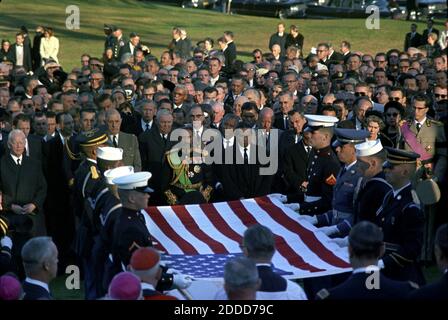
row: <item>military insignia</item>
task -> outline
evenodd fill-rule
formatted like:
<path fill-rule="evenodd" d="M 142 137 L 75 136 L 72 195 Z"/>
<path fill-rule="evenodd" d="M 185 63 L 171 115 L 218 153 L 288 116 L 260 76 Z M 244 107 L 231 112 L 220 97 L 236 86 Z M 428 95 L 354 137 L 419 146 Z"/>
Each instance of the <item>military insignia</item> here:
<path fill-rule="evenodd" d="M 99 175 L 95 166 L 91 166 L 90 169 L 91 174 L 92 178 L 93 179 L 95 180 L 99 178 Z"/>
<path fill-rule="evenodd" d="M 337 180 L 336 179 L 334 175 L 332 173 L 325 181 L 325 183 L 331 186 L 334 186 L 335 185 Z"/>
<path fill-rule="evenodd" d="M 200 173 L 201 169 L 199 165 L 195 165 L 193 169 L 194 172 L 196 173 Z"/>
<path fill-rule="evenodd" d="M 139 249 L 140 247 L 140 245 L 139 245 L 134 241 L 128 249 L 129 252 L 130 250 L 130 252 L 134 250 L 135 249 Z"/>
<path fill-rule="evenodd" d="M 426 151 L 429 151 L 433 148 L 429 145 L 427 145 L 425 148 Z"/>
<path fill-rule="evenodd" d="M 189 171 L 188 173 L 188 177 L 191 178 L 193 178 L 195 174 L 194 172 Z"/>
<path fill-rule="evenodd" d="M 86 132 L 84 132 L 84 135 L 88 138 L 90 138 L 94 136 L 99 130 L 99 128 L 94 128 Z"/>
<path fill-rule="evenodd" d="M 398 195 L 397 200 L 401 200 L 401 195 Z"/>

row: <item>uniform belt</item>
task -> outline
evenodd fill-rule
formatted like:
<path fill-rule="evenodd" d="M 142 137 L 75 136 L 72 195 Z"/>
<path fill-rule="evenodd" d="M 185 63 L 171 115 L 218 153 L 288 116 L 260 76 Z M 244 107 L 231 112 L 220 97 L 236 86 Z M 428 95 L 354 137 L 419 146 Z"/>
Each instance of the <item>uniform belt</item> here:
<path fill-rule="evenodd" d="M 182 189 L 200 189 L 202 185 L 202 182 L 198 182 L 200 183 L 190 184 L 183 185 L 179 183 L 174 184 L 175 187 Z"/>
<path fill-rule="evenodd" d="M 322 199 L 322 197 L 318 196 L 311 196 L 305 195 L 304 201 L 308 203 L 313 202 L 314 202 L 318 201 Z"/>

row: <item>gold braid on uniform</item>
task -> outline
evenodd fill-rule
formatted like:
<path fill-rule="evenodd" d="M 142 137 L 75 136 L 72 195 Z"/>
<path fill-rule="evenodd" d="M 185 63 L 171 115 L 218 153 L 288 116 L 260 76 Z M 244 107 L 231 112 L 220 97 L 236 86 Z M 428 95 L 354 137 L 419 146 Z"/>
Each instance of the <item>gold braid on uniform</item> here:
<path fill-rule="evenodd" d="M 64 144 L 64 146 L 66 149 L 67 153 L 71 160 L 77 161 L 82 160 L 81 156 L 78 154 L 73 153 L 70 149 L 68 145 L 69 139 L 71 138 L 67 138 L 67 139 Z"/>
<path fill-rule="evenodd" d="M 168 163 L 173 170 L 172 180 L 170 184 L 173 185 L 175 185 L 178 181 L 180 178 L 180 174 L 176 175 L 176 170 L 180 173 L 185 172 L 183 171 L 188 170 L 188 163 L 183 163 L 183 161 L 179 158 L 181 162 L 179 163 L 181 164 L 174 164 L 170 156 L 172 152 L 177 152 L 180 150 L 178 149 L 173 149 L 167 152 L 166 151 L 166 156 Z"/>

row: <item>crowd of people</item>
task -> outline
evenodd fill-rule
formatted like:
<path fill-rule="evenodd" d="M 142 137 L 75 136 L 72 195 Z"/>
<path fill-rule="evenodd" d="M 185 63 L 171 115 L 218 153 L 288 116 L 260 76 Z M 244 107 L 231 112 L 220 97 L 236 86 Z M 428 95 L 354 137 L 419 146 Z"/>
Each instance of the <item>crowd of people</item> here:
<path fill-rule="evenodd" d="M 393 48 L 386 52 L 363 53 L 344 40 L 337 49 L 330 43 L 307 36 L 306 41 L 316 43 L 309 55 L 302 49 L 305 38 L 294 24 L 287 35 L 285 23 L 279 23 L 276 31 L 267 41 L 269 52 L 254 48 L 250 63 L 238 59 L 238 34 L 227 30 L 215 41 L 209 37 L 193 44 L 185 29 L 173 27 L 171 40 L 159 58 L 152 55 L 149 47 L 142 44 L 138 33 L 132 31 L 126 39 L 120 26 L 104 25 L 105 38 L 103 58 L 81 54 L 79 67 L 66 72 L 58 61 L 59 42 L 51 28 L 38 26 L 32 42 L 26 27 L 20 27 L 14 45 L 3 39 L 0 54 L 0 137 L 1 247 L 0 274 L 3 288 L 16 288 L 20 297 L 23 289 L 26 299 L 50 299 L 48 283 L 70 264 L 81 266 L 86 299 L 171 299 L 164 291 L 189 288 L 191 276 L 175 273 L 163 263 L 139 211 L 149 206 L 192 204 L 247 199 L 271 194 L 342 247 L 347 247 L 354 271 L 352 276 L 324 277 L 303 280 L 304 288 L 275 274 L 270 263 L 275 250 L 274 236 L 267 226 L 254 225 L 247 230 L 242 240 L 244 258 L 231 259 L 224 268 L 224 288 L 217 298 L 252 299 L 404 298 L 410 293 L 416 297 L 447 297 L 446 277 L 448 264 L 446 215 L 447 177 L 447 22 L 439 43 L 433 21 L 428 21 L 427 44 L 413 30 L 406 38 L 405 50 Z M 434 258 L 445 273 L 438 290 L 414 289 L 426 283 L 422 267 L 434 263 Z M 368 292 L 360 282 L 372 264 L 381 269 L 384 288 Z"/>

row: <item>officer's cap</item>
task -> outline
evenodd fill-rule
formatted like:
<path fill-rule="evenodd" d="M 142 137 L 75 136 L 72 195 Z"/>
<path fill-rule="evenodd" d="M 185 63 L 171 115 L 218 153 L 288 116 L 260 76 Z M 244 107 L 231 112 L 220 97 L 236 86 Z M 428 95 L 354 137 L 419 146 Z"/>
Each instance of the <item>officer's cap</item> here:
<path fill-rule="evenodd" d="M 336 148 L 336 147 L 341 146 L 345 144 L 358 144 L 366 141 L 366 138 L 370 135 L 369 131 L 365 130 L 348 129 L 340 128 L 335 128 L 335 132 L 337 140 L 333 142 L 332 146 Z"/>
<path fill-rule="evenodd" d="M 383 147 L 380 140 L 378 139 L 376 140 L 371 140 L 355 145 L 356 152 L 356 156 L 359 157 L 363 157 L 370 156 L 376 154 L 382 150 L 383 150 Z"/>
<path fill-rule="evenodd" d="M 111 30 L 111 25 L 105 24 L 104 25 L 104 30 Z"/>
<path fill-rule="evenodd" d="M 385 163 L 384 162 L 383 167 L 388 168 L 390 168 L 394 166 L 392 165 L 409 164 L 415 164 L 420 155 L 416 153 L 415 152 L 402 150 L 389 147 L 384 147 L 387 151 L 387 159 Z"/>
<path fill-rule="evenodd" d="M 91 130 L 86 132 L 85 132 L 78 136 L 77 140 L 78 140 L 80 146 L 83 147 L 91 147 L 98 146 L 104 144 L 108 141 L 108 138 L 104 130 L 102 130 L 99 128 L 95 128 Z"/>
<path fill-rule="evenodd" d="M 115 161 L 117 161 L 122 160 L 123 156 L 123 149 L 119 148 L 109 147 L 99 147 L 97 151 L 97 157 L 104 160 Z"/>
<path fill-rule="evenodd" d="M 125 190 L 133 190 L 141 192 L 149 193 L 155 191 L 148 187 L 147 184 L 152 175 L 150 172 L 142 171 L 144 172 L 139 172 L 124 176 L 113 179 L 112 182 L 114 184 L 120 189 Z"/>
<path fill-rule="evenodd" d="M 333 116 L 317 115 L 305 114 L 305 116 L 308 122 L 305 131 L 314 131 L 318 130 L 322 128 L 330 127 L 334 127 L 335 123 L 336 123 L 340 120 L 338 118 Z"/>
<path fill-rule="evenodd" d="M 139 34 L 135 32 L 131 32 L 130 34 L 130 38 L 139 37 Z"/>
<path fill-rule="evenodd" d="M 154 267 L 159 263 L 160 259 L 160 255 L 156 249 L 143 247 L 136 250 L 132 255 L 130 260 L 130 264 L 133 270 L 139 270 L 143 271 L 152 269 Z"/>
<path fill-rule="evenodd" d="M 134 168 L 131 166 L 122 166 L 115 168 L 105 171 L 104 176 L 106 179 L 108 184 L 114 184 L 113 181 L 113 179 L 120 177 L 129 175 L 134 173 Z"/>

